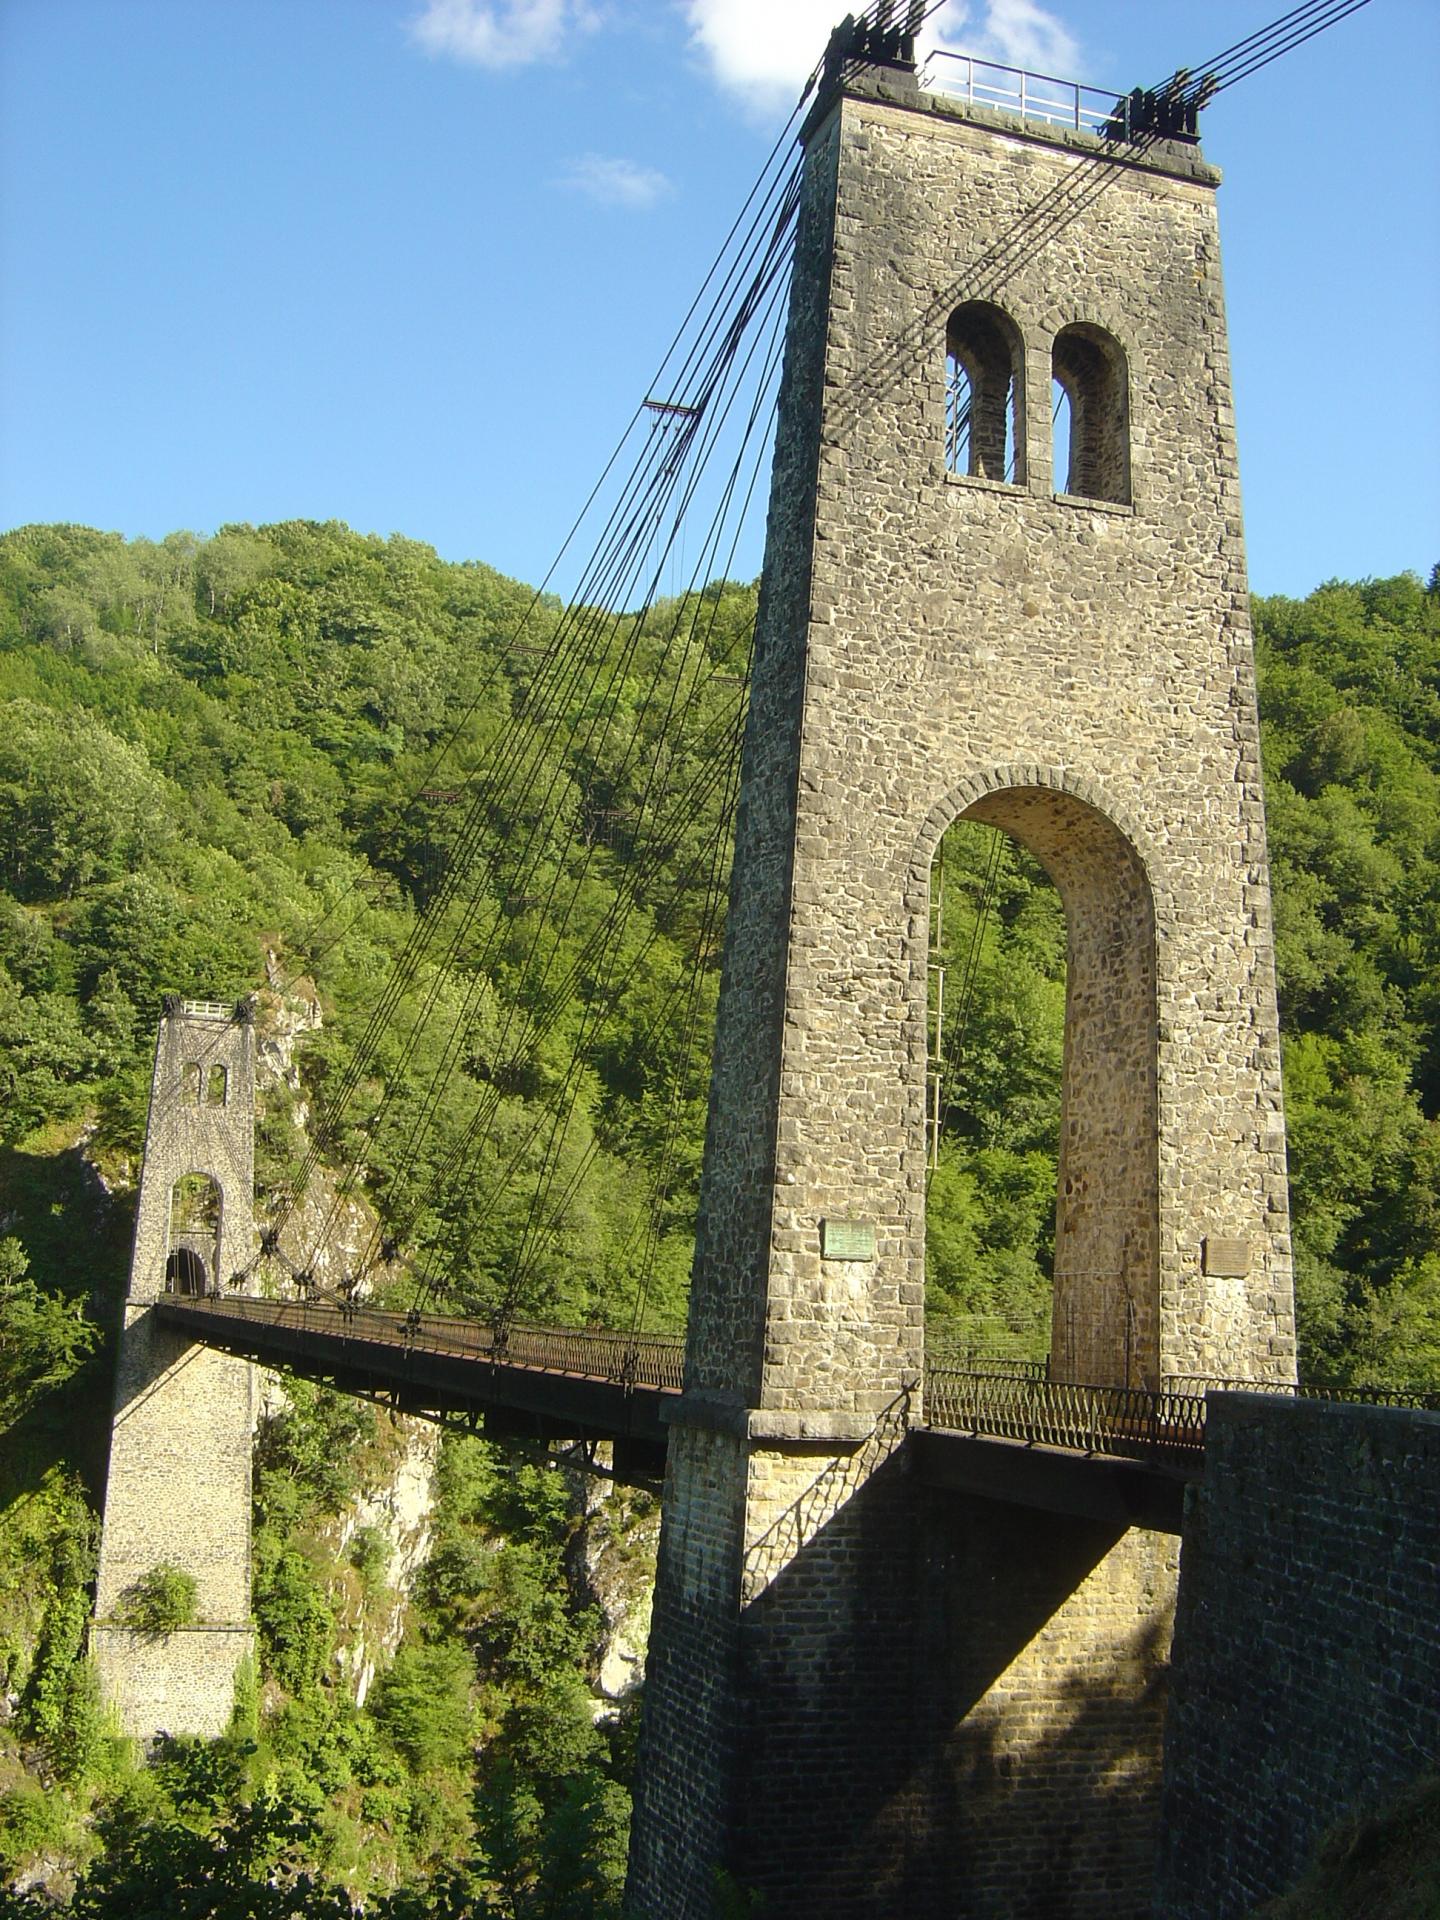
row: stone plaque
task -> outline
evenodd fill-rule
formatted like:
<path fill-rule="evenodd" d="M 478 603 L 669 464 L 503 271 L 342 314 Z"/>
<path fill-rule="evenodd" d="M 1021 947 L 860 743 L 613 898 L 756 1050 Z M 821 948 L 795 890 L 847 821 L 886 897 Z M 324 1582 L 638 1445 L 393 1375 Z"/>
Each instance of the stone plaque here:
<path fill-rule="evenodd" d="M 876 1236 L 874 1224 L 866 1221 L 821 1219 L 821 1259 L 842 1260 L 873 1261 L 876 1255 Z"/>
<path fill-rule="evenodd" d="M 1203 1243 L 1203 1271 L 1207 1276 L 1243 1278 L 1249 1275 L 1251 1252 L 1249 1240 L 1240 1238 L 1207 1236 Z"/>

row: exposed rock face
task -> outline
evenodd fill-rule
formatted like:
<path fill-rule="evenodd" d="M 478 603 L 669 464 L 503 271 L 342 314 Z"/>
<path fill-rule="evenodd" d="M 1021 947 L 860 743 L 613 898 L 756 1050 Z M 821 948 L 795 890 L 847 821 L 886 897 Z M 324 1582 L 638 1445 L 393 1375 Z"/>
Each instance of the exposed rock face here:
<path fill-rule="evenodd" d="M 595 1476 L 575 1476 L 575 1494 L 581 1517 L 568 1554 L 567 1573 L 576 1603 L 595 1608 L 603 1621 L 594 1654 L 592 1689 L 595 1719 L 605 1719 L 643 1684 L 654 1587 L 655 1560 L 659 1531 L 659 1506 L 653 1495 Z"/>
<path fill-rule="evenodd" d="M 330 1167 L 316 1163 L 300 1196 L 286 1199 L 280 1218 L 280 1250 L 284 1266 L 309 1273 L 322 1291 L 355 1279 L 374 1254 L 379 1238 L 376 1213 L 354 1180 L 342 1194 L 340 1178 Z M 272 950 L 266 963 L 271 988 L 257 997 L 256 1088 L 262 1107 L 283 1115 L 299 1137 L 299 1151 L 303 1151 L 310 1114 L 297 1059 L 300 1043 L 323 1026 L 322 1008 L 312 983 L 302 978 L 281 986 L 279 964 Z M 267 1201 L 263 1195 L 258 1198 L 263 1217 Z"/>
<path fill-rule="evenodd" d="M 302 979 L 282 989 L 276 954 L 272 951 L 266 955 L 266 970 L 271 989 L 258 997 L 256 1077 L 257 1091 L 262 1095 L 281 1085 L 298 1094 L 302 1086 L 295 1058 L 296 1043 L 302 1035 L 320 1030 L 323 1023 L 321 1005 L 312 983 Z M 306 1123 L 306 1112 L 295 1114 L 295 1124 L 303 1128 Z"/>
<path fill-rule="evenodd" d="M 392 1472 L 383 1482 L 358 1494 L 341 1520 L 336 1546 L 340 1558 L 367 1532 L 384 1545 L 386 1559 L 374 1592 L 367 1592 L 361 1582 L 351 1604 L 342 1609 L 342 1644 L 337 1657 L 358 1705 L 363 1705 L 378 1670 L 392 1657 L 402 1639 L 413 1579 L 430 1552 L 435 1470 L 439 1452 L 440 1430 L 426 1421 L 394 1417 L 397 1448 Z"/>

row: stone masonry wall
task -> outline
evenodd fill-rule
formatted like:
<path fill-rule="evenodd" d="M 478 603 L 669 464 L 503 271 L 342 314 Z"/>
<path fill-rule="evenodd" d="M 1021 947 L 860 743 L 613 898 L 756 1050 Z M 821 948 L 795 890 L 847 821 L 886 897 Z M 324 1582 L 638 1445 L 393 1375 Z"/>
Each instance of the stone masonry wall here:
<path fill-rule="evenodd" d="M 773 468 L 770 510 L 738 802 L 697 1239 L 697 1272 L 718 1276 L 692 1288 L 686 1378 L 692 1390 L 742 1407 L 757 1404 L 767 1336 L 764 1309 L 776 1174 L 776 1134 L 797 786 L 801 758 L 800 729 L 805 692 L 804 627 L 809 600 L 824 332 L 803 320 L 797 295 L 792 305 Z M 829 270 L 839 129 L 833 129 L 810 149 L 797 238 L 796 282 L 823 306 Z"/>
<path fill-rule="evenodd" d="M 165 1013 L 158 1038 L 131 1274 L 119 1355 L 92 1644 L 104 1696 L 116 1707 L 123 1731 L 146 1741 L 159 1732 L 216 1736 L 231 1718 L 236 1667 L 253 1648 L 250 1600 L 251 1445 L 255 1419 L 254 1368 L 156 1327 L 150 1307 L 165 1292 L 173 1188 L 187 1174 L 206 1174 L 220 1187 L 220 1232 L 206 1238 L 210 1283 L 223 1285 L 251 1260 L 253 1234 L 254 1026 L 219 1008 L 199 1013 L 184 1002 Z M 197 1622 L 158 1641 L 147 1641 L 115 1622 L 127 1588 L 162 1561 L 177 1565 L 197 1580 Z M 225 1102 L 195 1100 L 187 1069 L 199 1064 L 203 1089 L 214 1065 L 226 1068 Z"/>
<path fill-rule="evenodd" d="M 1160 1800 L 1160 1755 L 1179 1542 L 1172 1537 L 932 1491 L 920 1511 L 911 1741 L 913 1833 L 905 1912 L 970 1920 L 1148 1920 Z"/>
<path fill-rule="evenodd" d="M 745 1480 L 745 1443 L 733 1435 L 677 1426 L 667 1448 L 667 1478 L 647 1662 L 645 1702 L 636 1779 L 628 1887 L 631 1912 L 658 1920 L 709 1920 L 715 1897 L 715 1869 L 730 1859 L 738 1763 L 738 1664 L 739 1586 Z"/>
<path fill-rule="evenodd" d="M 1205 1482 L 1186 1525 L 1166 1748 L 1163 1836 L 1156 1920 L 1232 1920 L 1300 1878 L 1318 1836 L 1347 1812 L 1383 1803 L 1440 1760 L 1440 1414 L 1236 1394 L 1209 1396 Z"/>
<path fill-rule="evenodd" d="M 1157 1331 L 1146 1371 L 1288 1378 L 1293 1362 L 1283 1132 L 1258 747 L 1212 174 L 1188 152 L 1141 165 L 880 100 L 848 98 L 841 107 L 829 310 L 812 298 L 797 323 L 828 330 L 809 605 L 787 643 L 805 662 L 767 1299 L 767 1350 L 760 1405 L 829 1403 L 873 1415 L 914 1373 L 922 1339 L 924 976 L 930 859 L 948 820 L 983 801 L 992 818 L 1023 834 L 1025 797 L 1067 797 L 1112 823 L 1153 902 L 1153 1075 L 1113 1072 L 1083 1103 L 1129 1134 L 1129 1156 L 1156 1154 L 1153 1249 L 1141 1248 Z M 947 474 L 943 456 L 944 333 L 949 311 L 977 297 L 997 305 L 1026 342 L 1028 483 L 1022 488 Z M 1051 339 L 1071 321 L 1099 326 L 1119 342 L 1129 365 L 1132 505 L 1056 497 L 1047 430 Z M 818 1222 L 836 1213 L 874 1222 L 878 1257 L 865 1271 L 821 1259 Z M 1206 1273 L 1205 1243 L 1242 1241 L 1244 1273 Z M 1092 1265 L 1123 1269 L 1119 1247 Z"/>
<path fill-rule="evenodd" d="M 1253 675 L 1212 171 L 1184 146 L 1120 155 L 1090 135 L 1028 130 L 918 93 L 905 74 L 861 75 L 811 116 L 717 1037 L 683 1404 L 669 1466 L 628 1899 L 635 1915 L 693 1920 L 712 1913 L 718 1868 L 764 1896 L 771 1916 L 1140 1915 L 1148 1897 L 1174 1554 L 1152 1537 L 1102 1538 L 1027 1514 L 922 1496 L 908 1476 L 904 1431 L 923 1416 L 926 964 L 930 866 L 945 826 L 967 811 L 1024 839 L 1056 876 L 1071 931 L 1055 1335 L 1061 1366 L 1115 1380 L 1193 1373 L 1288 1380 L 1294 1359 L 1283 1127 Z M 944 438 L 947 323 L 967 301 L 990 302 L 1020 347 L 1023 485 L 947 472 Z M 1057 496 L 1048 429 L 1052 342 L 1068 326 L 1111 343 L 1128 388 L 1112 410 L 1130 434 L 1126 502 Z M 1046 1870 L 1047 1904 L 1023 1905 L 1025 1877 Z"/>

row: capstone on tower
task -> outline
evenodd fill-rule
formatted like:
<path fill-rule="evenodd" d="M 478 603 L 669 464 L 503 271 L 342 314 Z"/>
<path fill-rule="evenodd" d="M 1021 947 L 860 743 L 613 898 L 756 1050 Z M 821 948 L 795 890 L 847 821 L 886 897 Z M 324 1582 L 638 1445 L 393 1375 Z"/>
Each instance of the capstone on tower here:
<path fill-rule="evenodd" d="M 906 1433 L 923 1420 L 926 983 L 930 872 L 942 832 L 962 816 L 1004 828 L 1049 869 L 1068 917 L 1068 977 L 1051 1366 L 1055 1378 L 1156 1387 L 1174 1376 L 1293 1379 L 1294 1345 L 1279 1056 L 1256 712 L 1213 171 L 1192 143 L 1035 124 L 924 92 L 903 63 L 833 79 L 811 114 L 738 824 L 683 1397 L 671 1440 L 629 1888 L 631 1912 L 658 1920 L 710 1914 L 722 1873 L 771 1916 L 1139 1916 L 1148 1908 L 1176 1543 L 1166 1536 L 923 1488 L 910 1470 Z M 1052 394 L 1068 417 L 1068 456 L 1056 466 Z"/>

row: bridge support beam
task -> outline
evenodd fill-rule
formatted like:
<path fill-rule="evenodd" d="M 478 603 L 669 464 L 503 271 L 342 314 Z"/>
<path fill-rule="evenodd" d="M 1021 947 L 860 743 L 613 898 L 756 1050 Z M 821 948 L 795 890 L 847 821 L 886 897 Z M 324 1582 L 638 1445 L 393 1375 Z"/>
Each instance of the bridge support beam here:
<path fill-rule="evenodd" d="M 718 1873 L 762 1897 L 768 1920 L 956 1919 L 1135 1920 L 1149 1910 L 1165 1660 L 1176 1581 L 1174 1536 L 925 1488 L 899 1440 L 922 1420 L 929 873 L 943 831 L 964 814 L 1008 831 L 1048 867 L 1066 909 L 1069 949 L 1052 1360 L 1064 1378 L 1155 1388 L 1166 1375 L 1293 1379 L 1294 1350 L 1282 1113 L 1258 739 L 1215 208 L 1216 176 L 1190 144 L 1128 146 L 923 95 L 893 65 L 824 88 L 810 119 L 732 881 L 683 1396 L 670 1454 L 627 1898 L 645 1920 L 700 1920 L 714 1911 Z M 1061 474 L 1051 436 L 1052 382 L 1069 400 L 1071 447 Z"/>
<path fill-rule="evenodd" d="M 117 1368 L 113 1423 L 91 1645 L 104 1695 L 128 1735 L 148 1742 L 161 1732 L 212 1737 L 224 1731 L 232 1715 L 237 1668 L 254 1650 L 250 1603 L 251 1449 L 255 1418 L 255 1369 L 247 1362 L 198 1344 L 158 1323 L 156 1302 L 222 1287 L 251 1259 L 253 1229 L 254 1034 L 247 1010 L 178 1001 L 167 1003 L 158 1036 L 131 1273 Z M 158 1570 L 170 1568 L 195 1582 L 193 1617 L 166 1632 L 133 1625 L 137 1600 Z"/>

